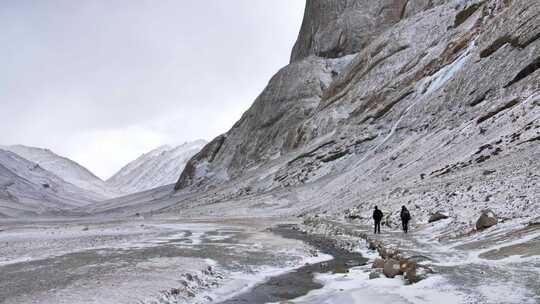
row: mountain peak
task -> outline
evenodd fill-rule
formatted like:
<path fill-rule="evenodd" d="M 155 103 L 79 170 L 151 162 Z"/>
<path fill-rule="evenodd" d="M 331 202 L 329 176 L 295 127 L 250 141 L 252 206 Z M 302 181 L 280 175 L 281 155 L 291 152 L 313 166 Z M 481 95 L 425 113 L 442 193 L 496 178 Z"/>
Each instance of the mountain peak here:
<path fill-rule="evenodd" d="M 27 160 L 37 164 L 46 170 L 60 177 L 64 180 L 78 187 L 95 193 L 97 197 L 108 198 L 116 197 L 124 194 L 111 187 L 85 167 L 66 157 L 58 155 L 50 149 L 34 147 L 22 145 L 13 145 L 11 146 L 4 146 L 4 149 L 12 152 Z"/>
<path fill-rule="evenodd" d="M 74 161 L 59 155 L 48 149 L 22 145 L 0 146 L 0 149 L 5 150 L 8 155 L 15 155 L 35 164 L 43 169 L 80 188 L 94 193 L 96 197 L 100 197 L 104 199 L 116 197 L 150 189 L 156 187 L 174 183 L 189 159 L 198 152 L 207 143 L 203 140 L 188 141 L 178 146 L 164 145 L 145 153 L 125 166 L 117 173 L 106 181 L 101 180 L 90 171 Z"/>
<path fill-rule="evenodd" d="M 191 157 L 200 151 L 200 150 L 207 142 L 203 140 L 194 140 L 196 141 L 187 142 L 175 147 L 168 145 L 161 146 L 142 155 L 122 168 L 122 169 L 106 181 L 108 185 L 125 193 L 131 193 L 144 191 L 152 188 L 175 183 L 178 177 Z"/>

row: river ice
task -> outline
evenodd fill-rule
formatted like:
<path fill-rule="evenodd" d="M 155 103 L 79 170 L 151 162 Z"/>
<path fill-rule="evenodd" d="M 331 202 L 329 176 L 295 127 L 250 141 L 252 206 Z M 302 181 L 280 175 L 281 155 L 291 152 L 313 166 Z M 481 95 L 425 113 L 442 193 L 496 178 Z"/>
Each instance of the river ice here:
<path fill-rule="evenodd" d="M 143 304 L 172 303 L 218 303 L 247 292 L 260 283 L 305 265 L 319 263 L 333 258 L 298 240 L 284 238 L 267 230 L 279 220 L 259 219 L 225 220 L 215 223 L 198 221 L 160 220 L 102 221 L 73 219 L 59 222 L 52 221 L 32 223 L 2 222 L 0 240 L 0 304 L 48 303 L 95 303 L 106 304 L 139 303 Z M 440 303 L 444 304 L 463 303 L 539 303 L 538 284 L 535 280 L 540 274 L 538 257 L 521 250 L 519 256 L 510 249 L 527 244 L 532 250 L 540 237 L 536 227 L 519 226 L 516 222 L 501 223 L 498 227 L 444 244 L 435 240 L 447 230 L 448 221 L 442 221 L 412 231 L 412 235 L 404 236 L 398 231 L 385 231 L 379 236 L 384 242 L 429 258 L 425 263 L 436 270 L 435 274 L 415 285 L 407 285 L 401 277 L 393 279 L 382 278 L 369 280 L 370 265 L 354 267 L 347 273 L 315 272 L 315 280 L 324 286 L 288 302 L 302 304 L 381 303 Z M 360 240 L 356 240 L 362 256 L 372 260 L 378 255 L 369 250 Z M 353 229 L 366 229 L 355 224 L 342 224 Z"/>
<path fill-rule="evenodd" d="M 439 276 L 433 276 L 415 285 L 405 285 L 401 279 L 388 279 L 384 278 L 369 280 L 369 273 L 360 268 L 354 268 L 347 275 L 325 274 L 317 275 L 317 279 L 325 285 L 322 289 L 314 291 L 309 294 L 294 301 L 294 303 L 304 304 L 313 303 L 335 304 L 348 303 L 352 304 L 359 303 L 394 304 L 427 303 L 454 304 L 463 303 L 464 295 L 454 290 L 446 284 L 445 280 Z"/>
<path fill-rule="evenodd" d="M 0 304 L 47 303 L 150 303 L 209 303 L 222 300 L 247 290 L 268 277 L 278 275 L 309 263 L 314 263 L 330 259 L 330 255 L 316 255 L 314 249 L 299 241 L 286 239 L 266 231 L 265 221 L 254 221 L 248 224 L 224 223 L 181 223 L 177 221 L 131 221 L 94 223 L 74 221 L 55 223 L 22 223 L 1 225 L 4 230 L 0 235 L 0 254 L 2 258 L 0 266 Z"/>

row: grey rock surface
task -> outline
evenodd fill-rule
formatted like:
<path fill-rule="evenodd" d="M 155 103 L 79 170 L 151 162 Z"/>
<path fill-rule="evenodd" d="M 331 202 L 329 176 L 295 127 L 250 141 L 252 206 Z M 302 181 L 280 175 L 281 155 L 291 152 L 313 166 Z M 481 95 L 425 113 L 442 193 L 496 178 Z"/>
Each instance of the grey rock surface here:
<path fill-rule="evenodd" d="M 443 2 L 443 1 L 409 0 L 383 0 L 379 1 L 361 0 L 307 0 L 304 19 L 299 36 L 292 53 L 291 62 L 301 60 L 311 55 L 329 58 L 335 58 L 359 52 L 369 44 L 376 37 L 393 25 L 406 18 Z"/>
<path fill-rule="evenodd" d="M 388 278 L 393 278 L 403 273 L 400 268 L 400 262 L 396 260 L 392 259 L 389 259 L 385 261 L 385 262 L 383 270 L 383 274 Z"/>
<path fill-rule="evenodd" d="M 433 214 L 432 214 L 429 219 L 428 222 L 430 223 L 438 221 L 445 219 L 449 218 L 448 217 L 447 215 L 441 212 L 437 212 Z"/>
<path fill-rule="evenodd" d="M 476 223 L 476 228 L 477 230 L 481 230 L 489 228 L 497 224 L 498 223 L 498 219 L 496 215 L 493 211 L 489 210 L 484 210 L 479 218 Z"/>
<path fill-rule="evenodd" d="M 333 60 L 327 60 L 315 57 L 311 57 L 305 60 L 287 66 L 271 79 L 269 84 L 252 106 L 233 127 L 228 133 L 217 138 L 191 160 L 177 184 L 178 190 L 191 184 L 205 182 L 221 182 L 233 180 L 243 175 L 244 171 L 252 167 L 272 160 L 283 154 L 296 150 L 297 137 L 296 131 L 302 121 L 313 114 L 319 104 L 323 92 L 330 84 L 335 76 L 351 58 L 345 58 Z"/>
<path fill-rule="evenodd" d="M 377 258 L 373 261 L 372 268 L 379 269 L 380 269 L 384 268 L 385 262 L 383 259 Z"/>
<path fill-rule="evenodd" d="M 345 209 L 357 207 L 361 218 L 368 222 L 373 205 L 379 205 L 388 215 L 387 222 L 399 223 L 398 212 L 401 205 L 408 205 L 414 218 L 421 222 L 427 222 L 433 210 L 444 210 L 453 216 L 453 227 L 467 229 L 481 211 L 488 208 L 505 218 L 538 217 L 540 170 L 538 142 L 540 135 L 540 73 L 538 64 L 540 43 L 540 3 L 522 0 L 508 1 L 453 0 L 449 1 L 408 1 L 404 14 L 376 14 L 383 3 L 403 9 L 399 1 L 308 1 L 304 23 L 291 64 L 279 71 L 256 101 L 230 131 L 213 141 L 189 162 L 176 185 L 177 192 L 165 201 L 160 201 L 161 212 L 179 213 L 185 216 L 215 215 L 270 215 L 342 214 Z M 332 24 L 362 24 L 361 14 L 385 24 L 380 31 L 364 40 L 354 26 L 344 31 Z M 337 52 L 322 54 L 334 47 L 330 38 L 341 35 L 346 44 L 338 44 Z M 326 27 L 331 35 L 323 39 Z M 312 29 L 305 24 L 319 24 Z"/>

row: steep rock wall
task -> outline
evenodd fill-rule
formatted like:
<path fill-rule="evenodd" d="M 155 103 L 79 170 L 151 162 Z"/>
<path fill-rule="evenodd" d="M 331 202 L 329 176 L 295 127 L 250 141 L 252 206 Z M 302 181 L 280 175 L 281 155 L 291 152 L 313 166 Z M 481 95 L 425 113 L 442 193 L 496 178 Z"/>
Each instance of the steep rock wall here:
<path fill-rule="evenodd" d="M 238 177 L 249 168 L 276 158 L 296 148 L 294 144 L 295 140 L 290 138 L 291 130 L 295 130 L 300 123 L 311 117 L 318 106 L 323 93 L 332 81 L 352 58 L 348 57 L 334 60 L 326 60 L 315 57 L 310 57 L 305 60 L 291 64 L 284 68 L 273 77 L 266 88 L 251 107 L 233 127 L 228 133 L 217 138 L 191 160 L 188 164 L 176 186 L 179 189 L 193 184 L 216 183 L 227 181 Z"/>
<path fill-rule="evenodd" d="M 368 45 L 373 39 L 398 22 L 415 14 L 440 4 L 445 1 L 411 0 L 383 0 L 379 1 L 363 0 L 307 0 L 304 19 L 298 39 L 293 49 L 291 57 L 291 62 L 297 61 L 312 55 L 329 58 L 335 58 L 358 52 Z"/>
<path fill-rule="evenodd" d="M 210 162 L 201 162 L 201 154 L 192 159 L 190 173 L 185 171 L 178 185 L 178 189 L 194 186 L 200 190 L 212 186 L 218 190 L 207 197 L 201 196 L 199 204 L 237 201 L 248 206 L 253 199 L 241 199 L 248 194 L 262 195 L 278 189 L 291 189 L 278 199 L 269 193 L 267 200 L 286 202 L 307 210 L 338 209 L 360 203 L 390 206 L 411 203 L 432 208 L 469 208 L 473 210 L 490 207 L 503 214 L 510 215 L 533 213 L 539 203 L 539 158 L 540 116 L 540 2 L 524 0 L 456 0 L 440 3 L 411 1 L 405 7 L 416 7 L 408 16 L 390 25 L 359 48 L 350 47 L 351 55 L 335 58 L 313 56 L 318 49 L 311 46 L 296 47 L 292 63 L 278 74 L 248 112 L 223 138 L 223 143 Z M 321 8 L 319 20 L 342 19 L 341 15 Z M 316 18 L 313 12 L 316 2 L 308 2 L 306 18 Z M 306 33 L 306 24 L 318 22 L 306 20 L 300 35 Z M 352 30 L 349 39 L 356 37 Z"/>

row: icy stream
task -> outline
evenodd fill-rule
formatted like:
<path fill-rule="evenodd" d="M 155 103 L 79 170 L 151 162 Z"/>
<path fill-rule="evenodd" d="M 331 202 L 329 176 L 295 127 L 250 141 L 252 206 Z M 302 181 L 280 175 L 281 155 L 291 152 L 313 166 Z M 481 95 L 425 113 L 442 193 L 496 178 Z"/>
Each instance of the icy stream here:
<path fill-rule="evenodd" d="M 538 260 L 536 256 L 516 258 L 512 248 L 526 243 L 531 254 L 536 252 L 540 235 L 536 227 L 522 228 L 518 234 L 508 233 L 509 224 L 503 224 L 497 229 L 444 245 L 434 241 L 433 236 L 440 235 L 446 226 L 444 221 L 421 230 L 413 231 L 414 237 L 403 237 L 399 231 L 386 231 L 380 236 L 382 240 L 414 254 L 430 257 L 428 264 L 438 272 L 415 285 L 408 285 L 401 279 L 368 279 L 372 266 L 364 258 L 374 259 L 374 255 L 358 242 L 358 253 L 349 253 L 335 247 L 328 236 L 308 235 L 281 227 L 268 231 L 277 221 L 260 219 L 229 220 L 215 223 L 173 220 L 140 220 L 96 222 L 77 220 L 61 222 L 23 223 L 0 223 L 0 304 L 49 303 L 116 303 L 161 304 L 176 303 L 294 303 L 326 304 L 357 303 L 539 303 L 538 284 Z M 363 229 L 363 227 L 350 224 L 342 224 L 349 229 Z M 512 301 L 500 302 L 506 293 Z"/>
<path fill-rule="evenodd" d="M 267 231 L 261 223 L 237 224 L 182 223 L 170 222 L 136 222 L 87 223 L 25 224 L 1 227 L 5 230 L 0 235 L 0 258 L 0 304 L 47 303 L 213 303 L 223 301 L 246 291 L 270 277 L 278 276 L 309 263 L 318 263 L 332 258 L 328 255 L 315 253 L 313 248 L 297 240 L 287 239 Z"/>

